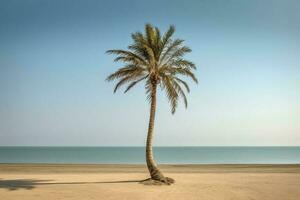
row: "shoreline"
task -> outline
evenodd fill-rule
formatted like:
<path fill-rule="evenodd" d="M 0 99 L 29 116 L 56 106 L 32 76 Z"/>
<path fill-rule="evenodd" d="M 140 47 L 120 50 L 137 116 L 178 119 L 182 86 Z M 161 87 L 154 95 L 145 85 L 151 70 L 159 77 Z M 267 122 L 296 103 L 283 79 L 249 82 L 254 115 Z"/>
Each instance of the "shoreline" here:
<path fill-rule="evenodd" d="M 47 164 L 25 163 L 18 164 L 4 163 L 0 163 L 0 174 L 11 173 L 146 173 L 147 169 L 146 164 Z M 300 173 L 300 164 L 161 164 L 159 166 L 161 170 L 170 173 Z"/>

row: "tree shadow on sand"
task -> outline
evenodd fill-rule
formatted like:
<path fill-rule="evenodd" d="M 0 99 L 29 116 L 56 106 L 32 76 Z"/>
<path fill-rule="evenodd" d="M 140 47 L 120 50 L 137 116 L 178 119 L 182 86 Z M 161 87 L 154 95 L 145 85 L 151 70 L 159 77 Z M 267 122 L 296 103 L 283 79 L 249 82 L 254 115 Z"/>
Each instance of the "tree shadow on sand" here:
<path fill-rule="evenodd" d="M 5 180 L 1 180 L 0 178 L 0 189 L 8 189 L 6 190 L 14 191 L 20 189 L 25 189 L 30 190 L 42 185 L 71 185 L 90 184 L 102 184 L 107 183 L 105 184 L 120 183 L 132 183 L 136 182 L 136 183 L 144 181 L 142 180 L 130 180 L 116 181 L 112 181 L 92 182 L 49 182 L 54 180 L 47 180 L 27 179 L 23 179 Z"/>

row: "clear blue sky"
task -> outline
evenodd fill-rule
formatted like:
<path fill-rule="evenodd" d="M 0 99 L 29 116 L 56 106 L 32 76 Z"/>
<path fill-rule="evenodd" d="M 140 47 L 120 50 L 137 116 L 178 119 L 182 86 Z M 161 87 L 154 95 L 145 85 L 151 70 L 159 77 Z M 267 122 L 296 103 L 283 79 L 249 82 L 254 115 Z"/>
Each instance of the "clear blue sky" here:
<path fill-rule="evenodd" d="M 188 110 L 181 103 L 175 115 L 171 115 L 169 106 L 162 93 L 159 97 L 155 134 L 155 145 L 300 145 L 300 1 L 296 0 L 251 1 L 229 0 L 160 1 L 126 0 L 95 1 L 75 0 L 0 0 L 0 145 L 111 145 L 140 146 L 144 145 L 148 120 L 148 105 L 142 85 L 125 95 L 121 92 L 113 94 L 113 84 L 105 82 L 105 77 L 122 65 L 112 62 L 113 57 L 105 54 L 107 49 L 124 48 L 131 43 L 130 34 L 143 29 L 145 23 L 151 23 L 164 31 L 173 23 L 177 29 L 175 36 L 186 40 L 186 44 L 194 51 L 186 57 L 198 65 L 197 75 L 200 81 L 198 86 L 191 83 Z"/>

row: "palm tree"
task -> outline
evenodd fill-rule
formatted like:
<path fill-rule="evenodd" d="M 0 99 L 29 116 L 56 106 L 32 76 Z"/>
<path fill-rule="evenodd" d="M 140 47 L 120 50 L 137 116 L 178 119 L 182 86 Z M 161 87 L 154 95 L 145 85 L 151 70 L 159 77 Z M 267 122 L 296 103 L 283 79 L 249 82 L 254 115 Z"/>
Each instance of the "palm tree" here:
<path fill-rule="evenodd" d="M 166 94 L 171 106 L 171 111 L 174 115 L 178 103 L 178 99 L 182 97 L 186 108 L 187 106 L 187 99 L 184 89 L 188 92 L 190 91 L 188 85 L 181 77 L 185 76 L 190 78 L 197 83 L 197 79 L 192 70 L 196 70 L 196 66 L 191 62 L 183 58 L 184 54 L 191 52 L 190 48 L 183 45 L 184 40 L 171 38 L 175 31 L 175 26 L 170 26 L 168 30 L 162 35 L 157 27 L 154 27 L 149 24 L 145 24 L 145 33 L 137 32 L 132 34 L 133 44 L 128 46 L 128 50 L 108 50 L 107 53 L 116 55 L 115 62 L 120 61 L 124 63 L 124 67 L 120 68 L 114 73 L 108 76 L 106 81 L 118 80 L 113 92 L 115 92 L 123 85 L 127 86 L 124 93 L 128 91 L 138 83 L 144 80 L 147 98 L 150 102 L 150 114 L 146 146 L 146 162 L 151 178 L 155 182 L 159 182 L 167 184 L 172 184 L 174 180 L 164 176 L 157 166 L 153 156 L 152 144 L 156 105 L 157 87 L 159 86 Z"/>

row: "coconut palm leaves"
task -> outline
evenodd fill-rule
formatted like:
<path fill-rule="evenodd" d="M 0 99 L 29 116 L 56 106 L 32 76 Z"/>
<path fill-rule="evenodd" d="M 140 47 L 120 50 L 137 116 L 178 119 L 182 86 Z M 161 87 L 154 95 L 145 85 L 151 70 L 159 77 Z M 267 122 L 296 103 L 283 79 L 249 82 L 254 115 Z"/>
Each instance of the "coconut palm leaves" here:
<path fill-rule="evenodd" d="M 151 101 L 151 91 L 157 88 L 157 84 L 165 92 L 171 106 L 172 114 L 176 111 L 179 99 L 182 98 L 186 107 L 187 107 L 187 103 L 186 92 L 190 91 L 187 83 L 182 78 L 186 77 L 191 79 L 197 83 L 197 79 L 192 71 L 196 70 L 196 66 L 190 61 L 183 58 L 187 53 L 191 52 L 190 48 L 184 45 L 184 41 L 179 39 L 171 39 L 175 31 L 174 26 L 170 26 L 168 30 L 162 36 L 159 29 L 149 24 L 145 25 L 145 33 L 137 32 L 132 34 L 133 44 L 128 46 L 128 50 L 108 50 L 107 53 L 116 55 L 115 62 L 124 62 L 124 66 L 106 78 L 109 81 L 117 80 L 118 81 L 115 87 L 114 92 L 115 92 L 122 86 L 126 86 L 125 91 L 126 92 L 144 80 L 146 92 L 150 101 Z"/>

